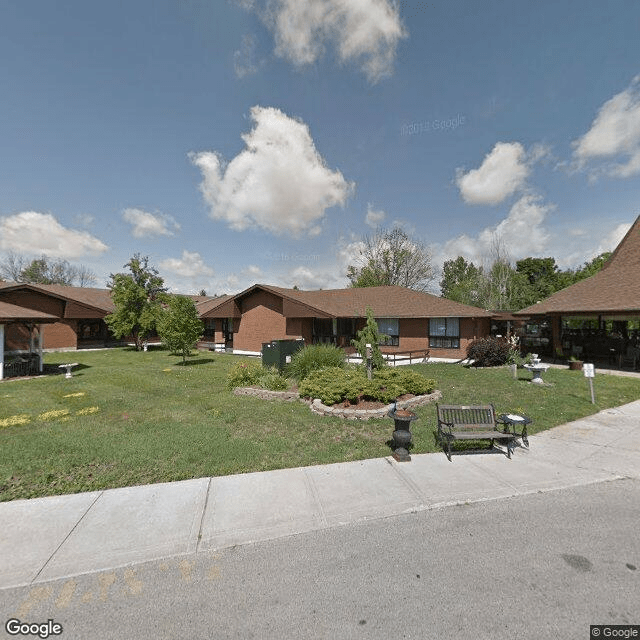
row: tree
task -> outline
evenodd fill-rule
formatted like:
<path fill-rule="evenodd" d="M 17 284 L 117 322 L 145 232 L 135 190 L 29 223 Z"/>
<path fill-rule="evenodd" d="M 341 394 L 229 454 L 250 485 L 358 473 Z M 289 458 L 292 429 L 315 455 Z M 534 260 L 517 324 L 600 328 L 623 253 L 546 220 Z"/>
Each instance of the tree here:
<path fill-rule="evenodd" d="M 574 277 L 574 282 L 576 282 L 596 274 L 602 269 L 607 261 L 611 257 L 611 252 L 604 252 L 595 257 L 591 261 L 587 261 L 584 265 L 575 272 Z"/>
<path fill-rule="evenodd" d="M 391 230 L 380 229 L 372 236 L 365 236 L 355 265 L 348 265 L 347 274 L 352 287 L 362 287 L 392 285 L 407 287 L 419 291 L 426 291 L 434 278 L 429 250 L 420 242 L 412 239 L 398 226 Z"/>
<path fill-rule="evenodd" d="M 142 257 L 136 253 L 125 266 L 129 268 L 130 273 L 119 273 L 110 275 L 111 280 L 108 285 L 115 308 L 114 312 L 105 317 L 105 321 L 114 335 L 119 338 L 131 336 L 135 342 L 136 350 L 140 350 L 145 337 L 156 328 L 156 323 L 162 310 L 161 304 L 167 300 L 166 290 L 163 280 L 156 269 L 148 265 L 148 256 Z"/>
<path fill-rule="evenodd" d="M 68 286 L 74 286 L 77 281 L 79 286 L 84 287 L 95 283 L 96 277 L 92 271 L 83 265 L 77 267 L 64 260 L 60 259 L 53 261 L 46 255 L 28 262 L 24 256 L 9 252 L 6 259 L 0 265 L 0 276 L 13 281 L 34 284 L 56 284 Z"/>
<path fill-rule="evenodd" d="M 480 291 L 483 277 L 482 267 L 478 267 L 472 262 L 468 262 L 461 256 L 453 260 L 445 261 L 443 267 L 443 276 L 440 282 L 441 294 L 445 298 L 469 305 L 479 306 L 480 302 Z"/>
<path fill-rule="evenodd" d="M 352 339 L 351 344 L 361 356 L 364 362 L 366 359 L 366 345 L 370 343 L 372 350 L 372 367 L 375 369 L 384 368 L 385 362 L 379 347 L 379 343 L 386 341 L 386 336 L 379 333 L 372 309 L 368 306 L 366 309 L 366 322 L 365 327 L 357 332 L 355 339 Z"/>
<path fill-rule="evenodd" d="M 0 263 L 0 278 L 10 281 L 20 282 L 20 276 L 26 265 L 26 261 L 24 257 L 11 251 L 9 251 L 5 260 Z"/>
<path fill-rule="evenodd" d="M 204 327 L 194 303 L 190 298 L 183 296 L 171 296 L 166 307 L 161 313 L 157 323 L 158 333 L 163 343 L 173 352 L 182 355 L 184 364 L 194 345 L 203 333 Z"/>

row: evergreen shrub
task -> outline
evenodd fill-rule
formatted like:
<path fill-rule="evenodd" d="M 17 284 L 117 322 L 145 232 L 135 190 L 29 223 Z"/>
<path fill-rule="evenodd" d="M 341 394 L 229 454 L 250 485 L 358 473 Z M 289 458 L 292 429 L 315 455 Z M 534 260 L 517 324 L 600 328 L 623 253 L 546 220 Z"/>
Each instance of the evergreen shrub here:
<path fill-rule="evenodd" d="M 301 397 L 319 398 L 325 405 L 332 405 L 346 400 L 355 404 L 359 399 L 391 403 L 400 396 L 407 394 L 422 395 L 430 393 L 435 389 L 436 381 L 429 379 L 414 371 L 387 368 L 374 371 L 372 380 L 368 380 L 365 371 L 360 367 L 338 368 L 334 367 L 312 372 L 299 385 L 299 393 Z"/>

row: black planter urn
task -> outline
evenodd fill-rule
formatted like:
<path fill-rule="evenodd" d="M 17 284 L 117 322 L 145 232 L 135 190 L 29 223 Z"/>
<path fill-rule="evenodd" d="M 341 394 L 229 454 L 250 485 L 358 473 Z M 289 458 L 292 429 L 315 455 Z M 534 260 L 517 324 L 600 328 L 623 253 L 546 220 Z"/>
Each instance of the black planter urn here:
<path fill-rule="evenodd" d="M 413 412 L 402 409 L 397 409 L 395 406 L 388 414 L 394 421 L 395 427 L 392 435 L 393 439 L 394 449 L 393 458 L 399 462 L 406 462 L 411 460 L 409 452 L 409 447 L 412 441 L 412 435 L 410 429 L 410 425 L 413 420 L 417 420 L 418 416 Z"/>

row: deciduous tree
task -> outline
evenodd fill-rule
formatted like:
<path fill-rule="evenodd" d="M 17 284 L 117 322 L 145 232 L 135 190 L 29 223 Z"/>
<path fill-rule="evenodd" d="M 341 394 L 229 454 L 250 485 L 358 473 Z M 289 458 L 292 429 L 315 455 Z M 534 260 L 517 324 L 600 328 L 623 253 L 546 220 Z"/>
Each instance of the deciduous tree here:
<path fill-rule="evenodd" d="M 112 300 L 115 306 L 115 311 L 105 317 L 105 321 L 114 335 L 119 338 L 132 336 L 137 350 L 141 349 L 144 338 L 156 328 L 156 324 L 162 310 L 160 305 L 167 300 L 166 288 L 157 270 L 149 265 L 147 256 L 143 257 L 136 253 L 125 266 L 129 269 L 130 273 L 121 273 L 111 274 L 108 287 L 111 291 Z"/>
<path fill-rule="evenodd" d="M 419 241 L 412 239 L 401 228 L 397 227 L 391 230 L 380 229 L 372 236 L 365 236 L 355 265 L 348 265 L 347 274 L 352 287 L 362 287 L 392 285 L 401 286 L 420 291 L 426 290 L 430 285 L 434 277 L 429 249 Z"/>
<path fill-rule="evenodd" d="M 184 365 L 186 358 L 190 353 L 198 339 L 202 336 L 204 328 L 203 323 L 199 316 L 194 303 L 190 298 L 183 296 L 171 296 L 166 306 L 161 313 L 157 323 L 157 331 L 163 343 L 173 352 L 182 355 Z"/>

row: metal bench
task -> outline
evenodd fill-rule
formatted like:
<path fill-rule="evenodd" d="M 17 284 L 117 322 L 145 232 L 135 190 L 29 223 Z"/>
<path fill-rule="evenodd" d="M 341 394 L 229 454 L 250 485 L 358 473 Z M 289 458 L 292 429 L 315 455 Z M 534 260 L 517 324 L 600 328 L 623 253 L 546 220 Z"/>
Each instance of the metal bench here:
<path fill-rule="evenodd" d="M 493 404 L 485 405 L 443 405 L 437 404 L 438 429 L 437 433 L 438 441 L 444 448 L 446 443 L 445 453 L 451 462 L 451 442 L 458 440 L 490 440 L 492 448 L 495 440 L 507 440 L 507 457 L 511 459 L 511 450 L 513 442 L 518 436 L 514 433 L 510 433 L 499 429 L 499 425 L 504 425 L 496 419 L 495 410 Z"/>

